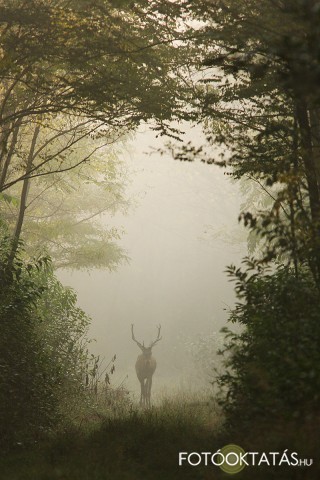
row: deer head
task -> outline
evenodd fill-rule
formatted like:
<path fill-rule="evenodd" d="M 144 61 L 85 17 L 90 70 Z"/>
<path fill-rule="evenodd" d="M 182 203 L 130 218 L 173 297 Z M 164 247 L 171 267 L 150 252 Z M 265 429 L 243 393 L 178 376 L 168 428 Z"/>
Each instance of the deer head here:
<path fill-rule="evenodd" d="M 134 335 L 134 326 L 132 323 L 131 327 L 132 335 L 132 340 L 138 345 L 142 352 L 144 356 L 149 357 L 151 357 L 152 353 L 152 348 L 162 339 L 161 335 L 160 337 L 161 325 L 158 325 L 157 327 L 158 331 L 157 338 L 148 346 L 150 347 L 145 347 L 144 342 L 142 344 L 138 341 L 136 339 Z"/>

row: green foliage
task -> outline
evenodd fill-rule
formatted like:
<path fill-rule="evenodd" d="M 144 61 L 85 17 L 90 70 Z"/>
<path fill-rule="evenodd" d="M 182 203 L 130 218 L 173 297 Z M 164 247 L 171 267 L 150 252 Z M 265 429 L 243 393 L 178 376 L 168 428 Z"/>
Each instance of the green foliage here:
<path fill-rule="evenodd" d="M 74 414 L 75 404 L 85 398 L 84 378 L 88 359 L 86 333 L 90 318 L 76 305 L 76 296 L 72 290 L 64 288 L 55 278 L 48 259 L 44 258 L 32 263 L 26 263 L 23 258 L 21 244 L 9 270 L 7 260 L 10 254 L 10 240 L 4 237 L 1 242 L 1 270 L 0 317 L 2 335 L 0 349 L 0 412 L 1 446 L 9 448 L 16 444 L 23 444 L 37 440 L 54 428 L 64 419 Z"/>
<path fill-rule="evenodd" d="M 1 193 L 0 196 L 0 200 L 4 200 L 3 201 L 8 204 L 12 204 L 16 206 L 18 202 L 16 198 L 10 195 L 3 193 Z"/>
<path fill-rule="evenodd" d="M 114 269 L 126 256 L 116 243 L 118 232 L 86 221 L 89 217 L 97 219 L 99 213 L 112 213 L 118 208 L 125 208 L 126 204 L 118 176 L 111 174 L 115 172 L 112 144 L 143 122 L 149 121 L 160 134 L 167 132 L 175 137 L 178 130 L 170 126 L 170 120 L 184 116 L 182 107 L 191 91 L 187 84 L 181 82 L 179 72 L 188 53 L 184 45 L 174 43 L 182 36 L 175 20 L 168 17 L 172 2 L 163 2 L 162 13 L 156 16 L 156 2 L 136 2 L 100 0 L 93 2 L 87 0 L 73 1 L 30 0 L 27 4 L 22 0 L 14 0 L 9 4 L 0 0 L 0 192 L 10 190 L 10 195 L 0 197 L 5 201 L 6 217 L 14 228 L 13 235 L 17 241 L 20 237 L 25 214 L 36 208 L 36 214 L 31 213 L 28 228 L 30 235 L 27 243 L 37 247 L 44 242 L 56 265 L 76 268 L 103 267 Z M 86 178 L 77 171 L 79 178 L 67 176 L 70 170 L 80 165 L 89 172 L 86 164 L 96 159 L 98 149 L 100 154 L 99 170 Z M 38 185 L 30 185 L 35 194 L 29 196 L 29 180 L 36 177 Z M 11 188 L 23 182 L 22 192 Z M 83 183 L 93 183 L 95 187 L 83 189 Z M 13 193 L 21 200 L 19 204 L 12 202 Z M 90 197 L 95 197 L 95 203 L 88 206 Z M 57 218 L 50 222 L 52 210 Z M 48 194 L 48 188 L 59 195 Z M 48 198 L 43 202 L 43 190 Z M 73 203 L 77 203 L 76 213 Z"/>
<path fill-rule="evenodd" d="M 257 261 L 247 262 L 246 269 L 230 269 L 229 273 L 236 278 L 236 292 L 241 300 L 229 319 L 242 328 L 240 334 L 226 330 L 227 371 L 217 379 L 226 396 L 221 399 L 231 425 L 254 427 L 258 420 L 268 422 L 281 419 L 288 425 L 290 421 L 316 420 L 319 404 L 320 373 L 319 366 L 319 351 L 320 219 L 320 156 L 319 63 L 320 28 L 318 2 L 289 0 L 285 2 L 270 0 L 255 1 L 209 0 L 185 1 L 183 5 L 198 22 L 194 42 L 203 50 L 202 76 L 198 90 L 200 111 L 199 116 L 203 120 L 208 142 L 208 151 L 204 146 L 199 149 L 184 147 L 180 160 L 199 158 L 208 163 L 231 167 L 231 174 L 237 179 L 247 179 L 254 182 L 271 201 L 249 207 L 238 218 L 250 229 L 251 237 L 260 248 Z"/>
<path fill-rule="evenodd" d="M 0 357 L 1 372 L 0 381 L 0 408 L 1 446 L 11 447 L 13 443 L 25 443 L 40 436 L 46 429 L 50 428 L 57 417 L 57 410 L 56 397 L 53 384 L 50 377 L 50 360 L 37 334 L 38 321 L 35 315 L 35 306 L 45 287 L 36 283 L 32 277 L 32 270 L 41 270 L 42 264 L 41 260 L 34 264 L 25 264 L 19 254 L 15 259 L 9 273 L 6 260 L 8 255 L 10 242 L 5 237 L 1 242 L 1 259 L 0 320 L 1 324 Z"/>
<path fill-rule="evenodd" d="M 179 49 L 167 46 L 170 40 L 180 36 L 176 28 L 170 31 L 168 26 L 175 27 L 175 21 L 166 16 L 155 18 L 152 7 L 145 2 L 112 2 L 107 0 L 87 1 L 69 1 L 67 7 L 62 0 L 56 2 L 31 0 L 26 4 L 21 0 L 15 0 L 9 3 L 0 2 L 1 50 L 0 79 L 14 79 L 14 84 L 4 85 L 4 92 L 12 88 L 9 105 L 5 102 L 6 115 L 2 119 L 4 123 L 26 115 L 38 115 L 47 112 L 55 113 L 68 110 L 106 121 L 109 126 L 136 126 L 141 120 L 154 119 L 165 122 L 174 114 L 173 105 L 179 106 L 183 97 L 177 86 L 177 78 L 174 74 L 175 66 L 169 50 L 180 56 Z M 15 102 L 18 95 L 23 100 L 15 112 L 10 111 L 10 102 Z"/>
<path fill-rule="evenodd" d="M 43 123 L 38 139 L 36 150 L 40 152 L 34 159 L 34 166 L 51 158 L 40 170 L 45 174 L 28 180 L 29 185 L 25 207 L 23 211 L 23 222 L 22 233 L 25 243 L 25 250 L 31 256 L 45 252 L 49 254 L 55 268 L 68 267 L 73 269 L 94 267 L 114 270 L 119 263 L 126 260 L 126 255 L 117 243 L 122 233 L 118 229 L 108 227 L 107 222 L 109 217 L 120 211 L 125 213 L 129 205 L 125 192 L 127 177 L 124 166 L 118 156 L 124 144 L 108 130 L 100 126 L 99 132 L 89 136 L 90 128 L 77 127 L 78 123 L 66 116 L 59 116 L 54 119 L 47 118 Z M 7 177 L 8 183 L 24 173 L 24 162 L 30 147 L 30 126 L 20 129 L 19 138 Z M 0 202 L 0 213 L 2 218 L 6 220 L 8 229 L 14 232 L 22 202 Z M 18 198 L 21 194 L 21 183 L 17 183 L 10 188 L 11 194 Z M 73 147 L 67 148 L 71 140 L 80 139 Z M 91 160 L 81 163 L 86 157 Z M 75 129 L 68 133 L 68 127 Z M 61 168 L 70 170 L 62 172 Z"/>
<path fill-rule="evenodd" d="M 243 212 L 241 218 L 261 239 L 261 255 L 267 262 L 276 258 L 280 258 L 298 269 L 300 265 L 308 265 L 316 281 L 320 282 L 320 128 L 318 79 L 320 74 L 319 49 L 320 41 L 319 10 L 314 2 L 289 0 L 285 3 L 271 0 L 255 1 L 220 1 L 198 0 L 194 2 L 185 1 L 184 6 L 199 23 L 189 29 L 195 36 L 194 41 L 202 50 L 203 57 L 202 68 L 203 75 L 198 84 L 199 117 L 203 119 L 208 142 L 208 148 L 193 149 L 184 147 L 180 159 L 202 158 L 203 161 L 231 167 L 231 173 L 236 179 L 247 178 L 257 183 L 263 192 L 270 195 L 271 203 L 255 212 Z"/>
<path fill-rule="evenodd" d="M 42 286 L 43 292 L 36 304 L 35 313 L 38 322 L 36 334 L 40 341 L 43 349 L 50 360 L 49 368 L 50 380 L 54 386 L 60 414 L 65 417 L 70 417 L 76 414 L 76 406 L 83 401 L 85 396 L 84 381 L 86 367 L 88 360 L 88 340 L 86 336 L 90 319 L 77 305 L 77 296 L 72 289 L 64 287 L 56 278 L 51 269 L 48 268 L 39 272 L 36 277 L 37 283 Z"/>
<path fill-rule="evenodd" d="M 233 426 L 252 424 L 258 421 L 296 420 L 301 423 L 306 419 L 316 418 L 320 403 L 320 353 L 319 349 L 320 335 L 320 300 L 319 291 L 308 273 L 301 273 L 298 278 L 291 269 L 286 267 L 278 267 L 274 272 L 247 260 L 245 271 L 233 267 L 228 270 L 234 282 L 239 301 L 229 320 L 242 326 L 240 333 L 235 333 L 225 328 L 226 342 L 224 351 L 227 370 L 217 379 L 224 395 L 221 399 L 229 421 Z"/>

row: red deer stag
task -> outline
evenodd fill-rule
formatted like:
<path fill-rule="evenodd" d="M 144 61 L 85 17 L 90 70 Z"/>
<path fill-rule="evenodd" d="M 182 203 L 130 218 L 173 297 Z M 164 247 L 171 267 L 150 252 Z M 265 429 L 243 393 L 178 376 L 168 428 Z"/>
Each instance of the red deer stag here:
<path fill-rule="evenodd" d="M 152 381 L 152 377 L 156 369 L 156 361 L 152 354 L 152 348 L 163 338 L 160 337 L 161 325 L 158 326 L 158 334 L 156 340 L 151 343 L 149 347 L 144 347 L 144 342 L 142 344 L 135 339 L 133 330 L 134 326 L 132 323 L 131 327 L 132 335 L 132 340 L 138 345 L 143 354 L 138 356 L 135 366 L 137 376 L 139 380 L 141 386 L 141 390 L 140 405 L 150 407 L 151 391 Z"/>

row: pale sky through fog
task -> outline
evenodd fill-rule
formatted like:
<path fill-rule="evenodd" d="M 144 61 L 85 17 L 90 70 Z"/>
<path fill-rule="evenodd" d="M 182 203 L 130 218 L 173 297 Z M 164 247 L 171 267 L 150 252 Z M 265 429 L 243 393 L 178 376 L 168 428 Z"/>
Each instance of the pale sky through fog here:
<path fill-rule="evenodd" d="M 239 264 L 246 251 L 245 237 L 237 221 L 241 200 L 238 186 L 230 181 L 219 167 L 205 165 L 199 162 L 183 163 L 175 161 L 169 156 L 147 155 L 150 146 L 155 147 L 161 146 L 161 140 L 156 140 L 154 134 L 144 126 L 123 155 L 131 175 L 129 195 L 137 200 L 137 205 L 124 216 L 119 214 L 112 218 L 105 217 L 106 224 L 122 227 L 126 232 L 120 242 L 130 258 L 130 263 L 120 266 L 117 272 L 94 270 L 90 273 L 61 271 L 57 274 L 64 284 L 72 286 L 77 291 L 79 304 L 92 318 L 90 335 L 97 340 L 92 345 L 92 351 L 109 360 L 113 354 L 117 354 L 115 385 L 119 384 L 128 373 L 127 387 L 136 391 L 139 386 L 133 366 L 140 349 L 131 340 L 131 323 L 135 324 L 136 339 L 148 343 L 156 337 L 156 324 L 162 324 L 162 339 L 153 351 L 158 364 L 154 377 L 154 390 L 170 389 L 174 383 L 178 387 L 188 387 L 190 382 L 194 383 L 199 365 L 195 364 L 190 353 L 190 344 L 220 329 L 225 324 L 227 316 L 225 309 L 232 306 L 234 301 L 233 286 L 224 273 L 225 267 L 231 263 Z M 201 379 L 205 384 L 209 379 Z"/>

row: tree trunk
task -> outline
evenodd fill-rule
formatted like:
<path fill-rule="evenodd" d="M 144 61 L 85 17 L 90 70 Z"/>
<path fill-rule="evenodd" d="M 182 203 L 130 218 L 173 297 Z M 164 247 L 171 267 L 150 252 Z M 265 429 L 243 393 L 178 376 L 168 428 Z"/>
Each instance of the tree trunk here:
<path fill-rule="evenodd" d="M 24 179 L 21 193 L 19 214 L 17 220 L 13 237 L 11 250 L 8 261 L 8 269 L 10 270 L 12 266 L 18 247 L 27 205 L 26 203 L 28 195 L 30 179 L 28 177 Z M 30 170 L 33 163 L 36 144 L 40 129 L 40 125 L 36 125 L 30 147 L 26 168 L 26 175 Z"/>
<path fill-rule="evenodd" d="M 7 153 L 8 149 L 8 142 L 11 131 L 11 129 L 5 129 L 7 130 L 2 130 L 0 136 L 0 171 L 2 171 L 2 168 L 4 163 L 4 159 Z"/>
<path fill-rule="evenodd" d="M 297 117 L 301 138 L 303 164 L 304 164 L 307 182 L 313 231 L 311 233 L 311 241 L 312 249 L 310 261 L 313 263 L 316 271 L 316 280 L 320 282 L 320 190 L 318 181 L 317 160 L 319 157 L 319 150 L 316 146 L 317 137 L 313 136 L 307 102 L 303 99 L 299 99 L 297 103 Z"/>
<path fill-rule="evenodd" d="M 16 144 L 17 143 L 19 130 L 23 119 L 19 119 L 16 124 L 13 130 L 13 133 L 9 149 L 7 152 L 7 154 L 2 166 L 1 170 L 0 183 L 0 193 L 2 190 L 2 188 L 6 180 L 8 170 Z"/>
<path fill-rule="evenodd" d="M 315 108 L 310 111 L 310 122 L 313 151 L 315 163 L 315 167 L 316 171 L 318 188 L 320 192 L 320 108 Z"/>
<path fill-rule="evenodd" d="M 297 105 L 297 117 L 301 135 L 301 142 L 303 151 L 302 156 L 304 164 L 309 193 L 310 205 L 312 219 L 316 224 L 320 219 L 320 197 L 317 176 L 317 172 L 315 158 L 315 154 L 313 146 L 311 127 L 306 103 L 304 100 L 300 100 Z"/>

